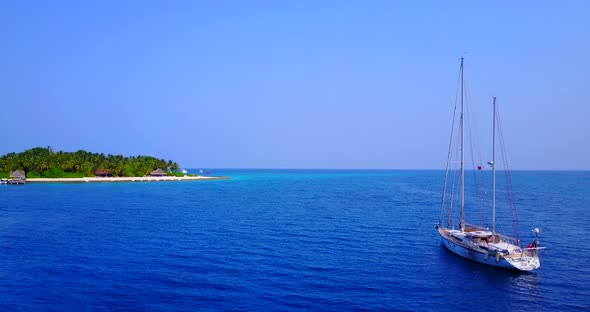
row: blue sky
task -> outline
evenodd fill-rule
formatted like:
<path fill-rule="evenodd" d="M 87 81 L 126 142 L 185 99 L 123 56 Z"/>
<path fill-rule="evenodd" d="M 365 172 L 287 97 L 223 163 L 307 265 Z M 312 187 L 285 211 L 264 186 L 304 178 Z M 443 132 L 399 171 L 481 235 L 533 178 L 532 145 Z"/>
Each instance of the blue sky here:
<path fill-rule="evenodd" d="M 0 154 L 48 145 L 57 150 L 80 150 L 129 155 L 141 154 L 176 160 L 184 167 L 227 168 L 328 168 L 417 169 L 444 168 L 460 55 L 466 56 L 466 76 L 480 144 L 488 146 L 492 96 L 497 96 L 513 169 L 590 169 L 590 59 L 590 2 L 584 1 L 404 1 L 0 1 L 0 101 L 3 127 Z"/>

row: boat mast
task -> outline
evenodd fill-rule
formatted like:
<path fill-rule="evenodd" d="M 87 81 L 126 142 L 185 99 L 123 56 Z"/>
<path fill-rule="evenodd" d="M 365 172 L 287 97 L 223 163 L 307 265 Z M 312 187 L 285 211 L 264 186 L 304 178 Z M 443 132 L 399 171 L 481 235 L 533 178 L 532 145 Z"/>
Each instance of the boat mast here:
<path fill-rule="evenodd" d="M 492 237 L 495 238 L 496 230 L 495 226 L 496 206 L 496 173 L 495 150 L 495 139 L 496 125 L 495 127 L 496 121 L 496 97 L 493 97 L 493 140 L 492 163 L 493 187 L 492 192 Z"/>
<path fill-rule="evenodd" d="M 463 65 L 464 61 L 464 57 L 461 57 L 461 63 L 460 67 L 461 75 L 461 103 L 460 126 L 460 139 L 461 143 L 460 170 L 460 223 L 459 225 L 462 232 L 464 229 L 464 69 Z"/>

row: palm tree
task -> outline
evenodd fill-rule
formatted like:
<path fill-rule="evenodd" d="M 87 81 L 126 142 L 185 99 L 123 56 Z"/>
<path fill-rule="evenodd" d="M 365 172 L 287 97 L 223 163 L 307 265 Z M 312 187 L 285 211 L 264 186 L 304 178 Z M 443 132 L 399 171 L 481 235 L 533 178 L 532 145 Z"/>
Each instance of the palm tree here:
<path fill-rule="evenodd" d="M 25 172 L 28 172 L 33 171 L 33 158 L 27 155 L 25 157 L 24 155 L 21 161 L 21 166 Z"/>
<path fill-rule="evenodd" d="M 40 174 L 42 172 L 50 168 L 50 167 L 47 160 L 48 159 L 40 158 L 36 160 L 36 172 Z"/>

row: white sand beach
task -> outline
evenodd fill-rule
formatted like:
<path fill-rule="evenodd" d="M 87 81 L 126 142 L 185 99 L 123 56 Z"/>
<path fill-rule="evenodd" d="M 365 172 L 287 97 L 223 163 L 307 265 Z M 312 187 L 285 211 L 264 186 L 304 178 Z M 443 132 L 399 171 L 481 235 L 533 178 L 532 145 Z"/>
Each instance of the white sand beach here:
<path fill-rule="evenodd" d="M 27 178 L 26 181 L 28 183 L 45 182 L 145 182 L 168 181 L 176 181 L 199 180 L 216 180 L 229 179 L 229 177 L 217 176 L 186 176 L 182 177 L 168 176 L 164 176 L 160 177 L 95 177 L 73 178 Z"/>

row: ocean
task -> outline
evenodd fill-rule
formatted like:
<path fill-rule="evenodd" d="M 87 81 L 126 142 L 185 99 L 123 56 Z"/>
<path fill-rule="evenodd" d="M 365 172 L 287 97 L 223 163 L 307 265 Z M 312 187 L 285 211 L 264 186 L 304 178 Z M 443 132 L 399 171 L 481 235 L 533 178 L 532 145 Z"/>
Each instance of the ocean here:
<path fill-rule="evenodd" d="M 517 205 L 522 242 L 534 240 L 531 228 L 542 227 L 541 244 L 547 248 L 541 255 L 541 268 L 531 273 L 521 273 L 489 267 L 460 258 L 443 248 L 433 226 L 438 222 L 444 171 L 321 170 L 210 170 L 212 175 L 228 175 L 232 179 L 215 181 L 26 184 L 22 186 L 0 185 L 0 309 L 7 311 L 39 310 L 52 311 L 122 311 L 145 310 L 168 311 L 420 311 L 493 310 L 516 311 L 577 311 L 590 309 L 590 231 L 590 172 L 512 171 L 515 204 Z M 500 216 L 499 225 L 508 227 L 507 221 Z"/>

